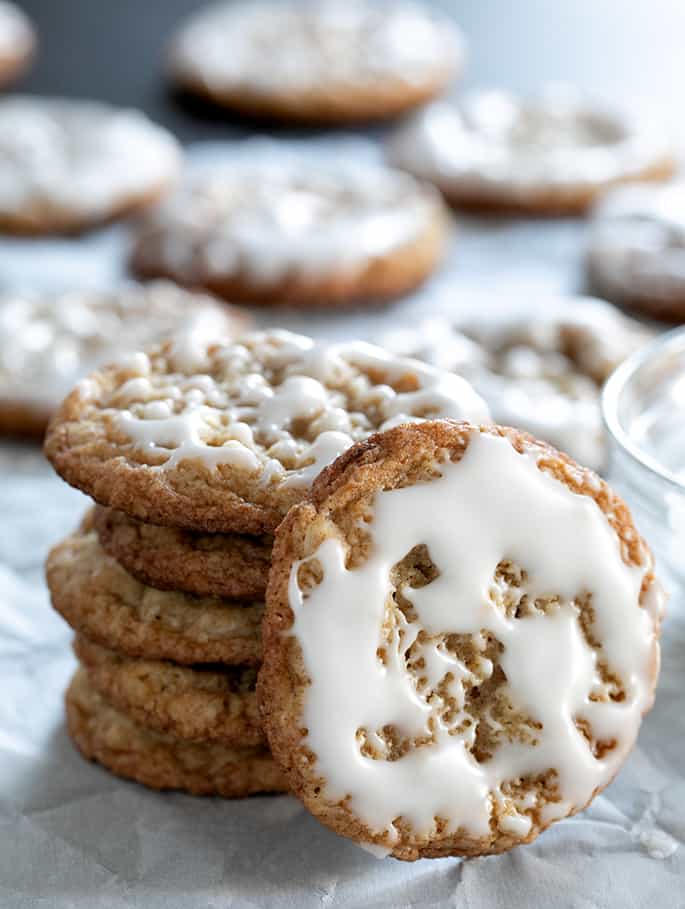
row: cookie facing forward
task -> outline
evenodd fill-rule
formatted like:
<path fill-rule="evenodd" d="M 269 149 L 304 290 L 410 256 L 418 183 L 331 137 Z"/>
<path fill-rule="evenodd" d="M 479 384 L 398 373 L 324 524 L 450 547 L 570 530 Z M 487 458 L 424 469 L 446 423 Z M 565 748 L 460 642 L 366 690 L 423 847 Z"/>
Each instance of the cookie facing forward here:
<path fill-rule="evenodd" d="M 77 386 L 51 422 L 45 445 L 46 454 L 62 477 L 100 502 L 143 521 L 209 532 L 263 533 L 274 530 L 291 505 L 305 497 L 315 475 L 355 441 L 396 423 L 436 416 L 488 420 L 487 407 L 465 380 L 361 342 L 327 344 L 284 331 L 248 333 L 238 341 L 197 344 L 192 352 L 177 342 L 167 343 L 96 372 Z"/>
<path fill-rule="evenodd" d="M 438 193 L 429 184 L 421 184 L 407 174 L 376 166 L 338 162 L 335 168 L 308 160 L 236 164 L 191 180 L 150 213 L 142 225 L 132 255 L 132 268 L 141 277 L 167 277 L 189 287 L 202 287 L 232 302 L 327 307 L 361 301 L 382 301 L 411 291 L 432 273 L 442 255 L 447 227 L 446 213 Z"/>
<path fill-rule="evenodd" d="M 672 174 L 677 164 L 671 147 L 655 128 L 584 103 L 566 92 L 545 92 L 539 100 L 530 101 L 499 91 L 482 91 L 469 94 L 459 103 L 440 102 L 418 113 L 409 123 L 401 127 L 390 143 L 390 161 L 439 187 L 451 205 L 473 210 L 541 216 L 582 214 L 608 187 L 628 181 L 665 179 Z"/>
<path fill-rule="evenodd" d="M 514 430 L 446 421 L 401 426 L 357 444 L 319 477 L 308 500 L 291 511 L 277 533 L 264 624 L 264 661 L 257 686 L 269 743 L 293 790 L 316 817 L 342 835 L 401 859 L 497 853 L 531 840 L 555 821 L 581 810 L 614 777 L 635 741 L 642 716 L 652 705 L 659 660 L 658 636 L 664 595 L 652 572 L 652 556 L 634 528 L 628 509 L 597 476 L 544 444 Z"/>
<path fill-rule="evenodd" d="M 300 2 L 218 3 L 194 15 L 180 31 L 171 49 L 171 70 L 177 85 L 216 103 L 250 115 L 265 116 L 294 121 L 333 124 L 390 117 L 433 98 L 461 69 L 464 55 L 461 35 L 450 21 L 409 2 L 387 2 L 381 5 L 365 0 L 348 0 L 344 4 L 327 2 Z"/>
<path fill-rule="evenodd" d="M 0 229 L 11 232 L 34 234 L 80 231 L 137 210 L 160 198 L 175 180 L 179 170 L 181 158 L 180 146 L 171 134 L 137 111 L 118 109 L 102 103 L 16 95 L 0 99 Z"/>

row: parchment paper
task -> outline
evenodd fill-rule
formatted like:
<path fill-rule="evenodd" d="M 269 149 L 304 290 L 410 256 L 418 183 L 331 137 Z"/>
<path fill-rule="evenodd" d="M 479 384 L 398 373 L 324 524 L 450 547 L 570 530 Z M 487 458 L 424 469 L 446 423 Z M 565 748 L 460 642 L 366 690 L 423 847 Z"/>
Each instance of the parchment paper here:
<path fill-rule="evenodd" d="M 663 666 L 656 706 L 643 725 L 638 746 L 616 781 L 582 815 L 556 825 L 535 843 L 499 857 L 406 863 L 376 859 L 322 827 L 291 796 L 261 797 L 234 802 L 152 792 L 116 778 L 79 758 L 63 730 L 62 694 L 75 664 L 69 648 L 70 631 L 50 608 L 41 569 L 48 548 L 76 525 L 88 501 L 59 480 L 43 461 L 36 447 L 0 443 L 0 907 L 16 908 L 93 909 L 201 909 L 236 907 L 366 907 L 455 906 L 473 909 L 573 907 L 577 909 L 685 908 L 685 604 L 675 585 L 663 637 Z M 279 324 L 318 335 L 374 338 L 381 329 L 416 320 L 434 306 L 506 308 L 510 299 L 535 301 L 547 292 L 578 289 L 584 228 L 576 222 L 468 222 L 457 230 L 446 269 L 419 294 L 397 305 L 330 316 L 267 311 L 258 315 L 262 324 Z M 114 227 L 77 241 L 0 241 L 0 286 L 104 285 L 125 273 L 126 227 Z M 345 139 L 316 144 L 321 153 L 378 155 L 371 144 Z M 236 151 L 214 145 L 192 151 L 192 160 L 200 166 Z"/>

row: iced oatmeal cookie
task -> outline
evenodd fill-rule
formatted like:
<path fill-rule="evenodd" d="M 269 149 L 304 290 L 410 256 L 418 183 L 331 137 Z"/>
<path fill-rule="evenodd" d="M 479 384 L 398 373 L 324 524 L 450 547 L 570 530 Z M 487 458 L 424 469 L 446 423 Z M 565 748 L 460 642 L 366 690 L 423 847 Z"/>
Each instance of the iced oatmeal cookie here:
<path fill-rule="evenodd" d="M 258 696 L 269 743 L 293 791 L 322 823 L 377 852 L 403 859 L 496 853 L 535 839 L 550 824 L 582 809 L 613 779 L 636 740 L 642 716 L 652 705 L 659 664 L 658 636 L 664 601 L 648 548 L 635 529 L 627 507 L 600 478 L 550 447 L 512 429 L 448 421 L 434 421 L 397 427 L 356 444 L 318 477 L 308 500 L 293 508 L 277 532 L 264 623 L 264 661 L 258 680 Z"/>
<path fill-rule="evenodd" d="M 428 184 L 421 184 L 409 175 L 378 166 L 337 162 L 336 167 L 306 160 L 240 163 L 191 178 L 144 219 L 132 255 L 132 268 L 140 277 L 169 277 L 187 286 L 204 288 L 230 301 L 325 307 L 368 301 L 381 301 L 409 292 L 429 276 L 442 257 L 448 218 L 438 192 Z"/>
<path fill-rule="evenodd" d="M 462 69 L 464 54 L 462 36 L 450 20 L 408 1 L 373 3 L 366 0 L 287 2 L 218 3 L 194 14 L 179 32 L 171 47 L 171 72 L 177 85 L 220 105 L 248 114 L 292 121 L 334 124 L 391 117 L 435 97 Z"/>
<path fill-rule="evenodd" d="M 391 162 L 438 186 L 452 205 L 475 210 L 536 215 L 567 215 L 583 213 L 610 186 L 628 181 L 665 179 L 673 173 L 677 164 L 671 147 L 655 128 L 584 103 L 567 93 L 547 92 L 537 101 L 527 101 L 499 91 L 474 92 L 457 103 L 440 102 L 422 111 L 392 138 L 389 151 Z"/>
<path fill-rule="evenodd" d="M 67 99 L 15 95 L 0 99 L 0 230 L 30 234 L 80 231 L 130 213 L 158 200 L 176 179 L 181 163 L 180 145 L 168 131 L 154 124 L 140 112 L 115 108 L 102 103 Z"/>
<path fill-rule="evenodd" d="M 482 421 L 489 418 L 486 405 L 465 380 L 414 360 L 394 356 L 364 342 L 319 343 L 300 335 L 276 330 L 247 334 L 234 343 L 210 343 L 180 357 L 174 341 L 114 363 L 79 383 L 53 418 L 46 437 L 45 452 L 62 477 L 102 503 L 143 521 L 209 532 L 263 533 L 272 531 L 292 505 L 305 497 L 314 477 L 350 445 L 378 430 L 407 421 L 441 416 Z"/>

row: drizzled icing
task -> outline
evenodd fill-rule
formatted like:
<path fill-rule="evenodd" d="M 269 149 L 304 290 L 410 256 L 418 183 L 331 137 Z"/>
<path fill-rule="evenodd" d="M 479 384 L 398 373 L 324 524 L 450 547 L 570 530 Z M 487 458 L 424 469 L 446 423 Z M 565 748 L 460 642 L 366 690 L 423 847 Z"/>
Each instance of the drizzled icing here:
<path fill-rule="evenodd" d="M 442 209 L 437 193 L 402 173 L 378 167 L 339 164 L 334 168 L 319 163 L 282 161 L 278 163 L 238 164 L 192 180 L 148 216 L 137 242 L 136 261 L 143 266 L 163 264 L 183 282 L 243 274 L 267 284 L 293 272 L 319 273 L 358 266 L 403 246 L 426 230 Z"/>
<path fill-rule="evenodd" d="M 685 294 L 685 181 L 678 181 L 661 186 L 627 187 L 615 190 L 597 206 L 592 223 L 589 250 L 594 276 L 611 295 L 631 297 L 637 296 L 682 299 Z"/>
<path fill-rule="evenodd" d="M 393 822 L 400 816 L 417 837 L 434 835 L 436 818 L 445 819 L 447 832 L 460 829 L 473 837 L 489 836 L 491 820 L 500 832 L 521 840 L 534 824 L 551 822 L 584 805 L 614 775 L 635 741 L 643 712 L 651 706 L 658 655 L 656 635 L 665 597 L 655 581 L 640 607 L 640 590 L 651 564 L 646 553 L 641 566 L 628 566 L 622 559 L 618 538 L 592 498 L 576 494 L 537 466 L 534 450 L 517 453 L 507 440 L 473 432 L 461 462 L 440 465 L 440 478 L 375 494 L 365 561 L 346 568 L 346 544 L 336 536 L 328 537 L 309 558 L 320 563 L 323 578 L 303 596 L 298 580 L 301 561 L 292 564 L 288 599 L 294 613 L 292 633 L 300 644 L 308 685 L 304 690 L 301 724 L 308 730 L 303 743 L 315 754 L 314 772 L 328 801 L 346 798 L 346 806 L 376 835 L 385 834 L 389 843 L 398 841 Z M 445 643 L 449 635 L 470 636 L 476 651 L 484 652 L 487 634 L 503 645 L 499 660 L 512 704 L 535 722 L 533 740 L 511 740 L 504 735 L 488 760 L 477 760 L 471 750 L 479 721 L 464 723 L 469 707 L 464 694 L 474 683 L 470 668 Z M 425 544 L 439 575 L 424 587 L 403 589 L 414 615 L 393 608 L 391 569 L 419 544 Z M 501 609 L 494 595 L 493 575 L 504 558 L 525 569 L 529 609 L 519 618 Z M 429 738 L 395 759 L 383 758 L 384 743 L 376 734 L 390 725 L 405 737 Z M 543 774 L 555 770 L 558 793 L 547 798 L 530 784 L 523 793 L 508 794 L 507 784 Z M 601 656 L 618 681 L 625 697 L 612 700 L 598 665 Z M 590 637 L 581 628 L 579 602 L 589 592 L 594 612 Z M 598 758 L 576 723 L 584 724 L 593 740 L 611 746 Z M 457 703 L 452 714 L 446 713 L 441 679 Z M 360 746 L 359 729 L 381 754 L 371 757 Z M 479 670 L 486 680 L 493 674 L 494 664 L 482 658 Z M 548 609 L 538 608 L 539 598 L 554 598 Z"/>
<path fill-rule="evenodd" d="M 444 76 L 460 66 L 463 54 L 461 36 L 449 21 L 409 2 L 377 4 L 356 0 L 340 3 L 325 1 L 320 3 L 271 2 L 218 4 L 195 15 L 179 33 L 172 50 L 174 68 L 180 77 L 200 82 L 217 91 L 244 88 L 257 92 L 283 94 L 300 90 L 318 91 L 372 86 L 379 81 L 388 80 L 399 83 L 419 82 Z"/>
<path fill-rule="evenodd" d="M 567 93 L 548 91 L 539 101 L 526 101 L 500 91 L 484 91 L 470 94 L 458 103 L 439 102 L 424 109 L 394 135 L 390 145 L 390 157 L 393 162 L 422 177 L 436 181 L 448 191 L 509 193 L 515 198 L 538 189 L 561 187 L 596 188 L 619 179 L 639 175 L 646 168 L 668 160 L 670 151 L 665 139 L 657 134 L 653 127 L 642 129 L 627 118 L 584 105 Z"/>
<path fill-rule="evenodd" d="M 356 441 L 390 425 L 431 416 L 451 417 L 484 422 L 490 418 L 486 406 L 465 380 L 409 359 L 394 357 L 379 348 L 360 342 L 322 344 L 300 335 L 278 330 L 246 334 L 237 343 L 209 345 L 194 364 L 186 355 L 179 361 L 177 347 L 149 356 L 138 354 L 126 363 L 126 381 L 114 389 L 103 406 L 114 409 L 114 424 L 137 446 L 154 454 L 161 469 L 168 469 L 185 460 L 197 459 L 210 469 L 223 463 L 260 476 L 263 483 L 306 488 L 320 471 Z"/>
<path fill-rule="evenodd" d="M 16 95 L 0 100 L 0 211 L 12 213 L 35 207 L 53 209 L 90 217 L 103 217 L 126 198 L 144 194 L 172 180 L 178 171 L 181 151 L 173 136 L 137 111 L 118 109 L 99 103 Z"/>
<path fill-rule="evenodd" d="M 0 61 L 26 53 L 30 50 L 34 43 L 33 30 L 28 19 L 21 9 L 12 3 L 0 0 Z"/>
<path fill-rule="evenodd" d="M 582 464 L 597 469 L 603 466 L 605 459 L 605 440 L 599 402 L 601 385 L 615 367 L 653 335 L 650 331 L 601 301 L 582 297 L 546 301 L 545 306 L 534 312 L 517 312 L 490 318 L 457 317 L 449 318 L 438 316 L 427 319 L 415 326 L 393 330 L 382 336 L 381 343 L 395 352 L 424 360 L 437 367 L 454 371 L 468 379 L 486 400 L 497 423 L 523 429 L 567 452 Z"/>
<path fill-rule="evenodd" d="M 208 342 L 219 337 L 233 337 L 249 325 L 249 318 L 238 310 L 217 303 L 207 296 L 187 292 L 170 283 L 160 281 L 144 286 L 131 285 L 112 292 L 82 291 L 52 295 L 8 295 L 0 299 L 0 400 L 20 402 L 53 409 L 81 376 L 130 349 L 156 342 L 176 334 L 175 356 L 179 363 L 199 362 Z"/>

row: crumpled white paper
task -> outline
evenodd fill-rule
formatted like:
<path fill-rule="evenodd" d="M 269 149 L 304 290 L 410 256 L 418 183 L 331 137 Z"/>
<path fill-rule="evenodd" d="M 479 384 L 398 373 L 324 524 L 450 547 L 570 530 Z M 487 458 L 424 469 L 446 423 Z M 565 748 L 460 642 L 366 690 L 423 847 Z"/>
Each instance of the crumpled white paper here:
<path fill-rule="evenodd" d="M 61 482 L 43 461 L 36 447 L 0 443 L 0 906 L 10 909 L 130 909 L 227 909 L 231 907 L 428 907 L 449 905 L 474 909 L 574 907 L 580 909 L 685 907 L 685 600 L 671 581 L 673 595 L 663 633 L 663 666 L 656 706 L 644 723 L 637 748 L 616 781 L 582 815 L 556 825 L 535 843 L 499 857 L 405 863 L 376 859 L 317 824 L 292 796 L 260 797 L 234 802 L 152 792 L 117 778 L 78 757 L 63 728 L 62 694 L 75 664 L 69 648 L 70 631 L 50 608 L 41 569 L 48 547 L 76 526 L 88 500 Z M 417 295 L 399 304 L 366 311 L 313 315 L 270 310 L 259 313 L 261 324 L 277 324 L 319 335 L 369 338 L 402 321 L 414 321 L 435 303 L 456 307 L 479 305 L 504 308 L 513 295 L 520 299 L 579 287 L 582 226 L 569 222 L 472 222 L 456 232 L 447 267 Z M 0 273 L 5 286 L 47 286 L 50 279 L 101 285 L 122 273 L 127 240 L 124 228 L 115 228 L 84 241 L 0 241 Z M 226 155 L 225 147 L 194 152 L 193 157 Z"/>

